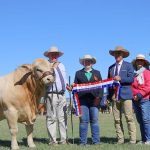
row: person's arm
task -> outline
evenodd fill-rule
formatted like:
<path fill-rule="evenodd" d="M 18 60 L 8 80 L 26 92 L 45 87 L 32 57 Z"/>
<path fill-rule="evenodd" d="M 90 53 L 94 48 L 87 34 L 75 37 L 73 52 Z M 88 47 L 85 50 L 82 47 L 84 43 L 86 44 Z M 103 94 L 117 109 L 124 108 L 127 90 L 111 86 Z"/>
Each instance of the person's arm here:
<path fill-rule="evenodd" d="M 72 91 L 73 85 L 73 84 L 77 83 L 76 84 L 78 83 L 77 75 L 77 71 L 75 75 L 74 83 L 70 84 L 72 85 L 67 84 L 66 87 L 66 88 L 68 91 Z"/>
<path fill-rule="evenodd" d="M 78 84 L 78 79 L 77 75 L 78 77 L 78 72 L 76 72 L 74 80 L 75 85 L 76 84 Z"/>
<path fill-rule="evenodd" d="M 144 80 L 144 84 L 140 86 L 139 87 L 137 95 L 134 97 L 135 100 L 139 100 L 146 96 L 146 95 L 150 94 L 150 71 L 149 70 L 145 70 L 145 72 L 143 72 Z"/>

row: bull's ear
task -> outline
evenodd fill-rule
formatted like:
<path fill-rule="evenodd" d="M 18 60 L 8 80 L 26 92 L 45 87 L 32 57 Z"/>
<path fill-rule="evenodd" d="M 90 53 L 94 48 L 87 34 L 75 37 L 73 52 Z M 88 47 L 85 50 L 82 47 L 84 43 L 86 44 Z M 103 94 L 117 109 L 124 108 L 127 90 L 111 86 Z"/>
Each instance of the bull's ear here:
<path fill-rule="evenodd" d="M 21 85 L 25 83 L 28 78 L 32 73 L 32 65 L 26 64 L 20 66 L 21 71 L 19 72 L 22 72 L 18 80 L 18 78 L 17 77 L 14 83 L 15 87 L 17 85 Z M 22 70 L 23 70 L 24 71 L 22 71 Z"/>
<path fill-rule="evenodd" d="M 26 69 L 27 70 L 32 72 L 33 69 L 31 68 L 33 68 L 31 64 L 23 64 L 21 67 Z"/>

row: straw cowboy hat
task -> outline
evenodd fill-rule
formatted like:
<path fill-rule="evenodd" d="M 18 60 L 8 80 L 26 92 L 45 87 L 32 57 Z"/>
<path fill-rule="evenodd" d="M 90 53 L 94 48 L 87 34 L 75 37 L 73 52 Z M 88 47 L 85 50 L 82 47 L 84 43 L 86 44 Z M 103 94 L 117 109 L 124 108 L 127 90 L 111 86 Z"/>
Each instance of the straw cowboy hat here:
<path fill-rule="evenodd" d="M 129 56 L 129 51 L 125 49 L 125 48 L 121 46 L 118 46 L 114 49 L 116 50 L 109 50 L 110 55 L 114 56 L 116 52 L 123 52 L 123 58 L 125 58 Z"/>
<path fill-rule="evenodd" d="M 96 59 L 90 55 L 88 54 L 86 55 L 84 55 L 84 57 L 79 59 L 80 64 L 82 64 L 83 66 L 84 60 L 91 60 L 93 65 L 94 64 L 96 63 Z"/>
<path fill-rule="evenodd" d="M 52 47 L 46 51 L 44 52 L 44 56 L 49 57 L 47 56 L 51 53 L 58 53 L 58 55 L 59 57 L 63 55 L 64 53 L 60 51 L 57 47 L 54 46 Z"/>
<path fill-rule="evenodd" d="M 136 66 L 136 61 L 138 60 L 142 60 L 146 63 L 144 64 L 146 68 L 147 67 L 150 65 L 150 64 L 148 60 L 146 60 L 144 55 L 143 54 L 139 54 L 135 57 L 137 58 L 133 60 L 132 63 L 135 68 Z"/>

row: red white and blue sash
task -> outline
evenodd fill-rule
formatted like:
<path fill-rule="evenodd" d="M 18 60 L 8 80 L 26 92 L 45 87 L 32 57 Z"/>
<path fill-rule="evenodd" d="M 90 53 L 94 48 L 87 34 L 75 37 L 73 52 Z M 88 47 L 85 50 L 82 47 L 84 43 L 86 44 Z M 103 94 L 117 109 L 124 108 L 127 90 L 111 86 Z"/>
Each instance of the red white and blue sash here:
<path fill-rule="evenodd" d="M 81 116 L 81 112 L 80 103 L 78 95 L 78 93 L 88 91 L 95 90 L 103 88 L 110 87 L 114 86 L 115 88 L 115 95 L 117 100 L 118 100 L 119 90 L 120 85 L 119 82 L 115 81 L 112 79 L 107 79 L 105 80 L 99 81 L 90 83 L 76 84 L 73 85 L 72 94 L 73 92 L 73 101 L 76 113 L 76 116 Z"/>

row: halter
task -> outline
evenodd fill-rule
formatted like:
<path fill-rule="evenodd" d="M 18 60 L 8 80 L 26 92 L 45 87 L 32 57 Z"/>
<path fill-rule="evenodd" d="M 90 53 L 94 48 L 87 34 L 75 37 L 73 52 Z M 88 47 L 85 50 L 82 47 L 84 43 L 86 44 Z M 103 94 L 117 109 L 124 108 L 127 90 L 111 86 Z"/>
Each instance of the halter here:
<path fill-rule="evenodd" d="M 42 74 L 42 75 L 39 79 L 40 81 L 45 77 L 49 75 L 51 75 L 55 77 L 55 74 L 53 70 L 53 73 L 49 71 L 47 71 Z"/>

